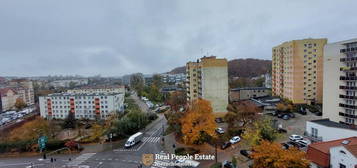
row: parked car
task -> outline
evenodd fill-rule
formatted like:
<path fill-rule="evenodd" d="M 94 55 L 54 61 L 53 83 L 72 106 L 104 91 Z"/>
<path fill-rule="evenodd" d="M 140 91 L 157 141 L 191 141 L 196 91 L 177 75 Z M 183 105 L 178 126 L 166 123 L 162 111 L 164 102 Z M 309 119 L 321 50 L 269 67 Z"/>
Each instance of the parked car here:
<path fill-rule="evenodd" d="M 234 168 L 234 166 L 232 162 L 225 160 L 223 163 L 223 167 L 226 168 Z"/>
<path fill-rule="evenodd" d="M 291 118 L 295 118 L 295 114 L 293 113 L 289 113 L 289 117 Z"/>
<path fill-rule="evenodd" d="M 295 141 L 289 141 L 291 142 L 287 142 L 297 148 L 299 148 L 306 147 L 301 144 Z"/>
<path fill-rule="evenodd" d="M 226 142 L 221 145 L 221 149 L 223 150 L 231 146 L 231 143 L 230 142 Z"/>
<path fill-rule="evenodd" d="M 285 143 L 281 143 L 283 149 L 288 149 L 295 146 L 293 145 L 295 144 L 289 143 L 291 142 L 287 142 Z"/>
<path fill-rule="evenodd" d="M 239 136 L 234 136 L 234 137 L 230 139 L 230 143 L 234 144 L 239 142 L 241 139 Z"/>
<path fill-rule="evenodd" d="M 322 116 L 322 112 L 316 112 L 315 115 L 318 116 Z"/>
<path fill-rule="evenodd" d="M 217 123 L 223 123 L 223 119 L 221 118 L 216 118 L 215 121 Z"/>
<path fill-rule="evenodd" d="M 248 150 L 240 150 L 241 155 L 242 155 L 250 159 L 251 159 L 251 157 L 252 151 Z"/>
<path fill-rule="evenodd" d="M 293 141 L 302 140 L 303 140 L 303 137 L 299 135 L 293 134 L 290 136 L 289 135 L 289 140 Z"/>
<path fill-rule="evenodd" d="M 284 114 L 282 118 L 282 119 L 287 120 L 291 119 L 290 118 L 290 115 L 288 114 Z"/>
<path fill-rule="evenodd" d="M 299 147 L 307 147 L 310 143 L 306 140 L 297 140 L 296 143 L 297 143 L 301 146 Z"/>
<path fill-rule="evenodd" d="M 215 131 L 219 134 L 224 134 L 225 132 L 223 128 L 217 128 Z"/>
<path fill-rule="evenodd" d="M 282 118 L 285 114 L 286 113 L 278 113 L 277 116 L 278 118 Z"/>

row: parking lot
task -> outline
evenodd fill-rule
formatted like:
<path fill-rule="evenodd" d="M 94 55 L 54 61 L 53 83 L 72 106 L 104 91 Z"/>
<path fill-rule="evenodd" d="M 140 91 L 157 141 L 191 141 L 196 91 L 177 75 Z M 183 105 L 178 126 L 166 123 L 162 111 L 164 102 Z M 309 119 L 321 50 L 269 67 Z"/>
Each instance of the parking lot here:
<path fill-rule="evenodd" d="M 0 113 L 0 127 L 4 127 L 17 122 L 22 122 L 24 118 L 32 114 L 36 110 L 32 107 L 29 107 L 17 112 L 15 111 L 9 111 Z"/>

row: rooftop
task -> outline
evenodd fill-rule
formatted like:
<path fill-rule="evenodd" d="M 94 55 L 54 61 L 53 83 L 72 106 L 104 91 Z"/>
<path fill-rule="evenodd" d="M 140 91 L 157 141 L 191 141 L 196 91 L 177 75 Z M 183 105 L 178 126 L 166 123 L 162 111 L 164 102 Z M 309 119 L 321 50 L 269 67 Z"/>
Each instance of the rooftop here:
<path fill-rule="evenodd" d="M 56 93 L 50 94 L 46 96 L 40 96 L 43 97 L 49 97 L 64 96 L 109 96 L 122 94 L 124 93 L 69 93 L 65 92 L 67 93 Z"/>
<path fill-rule="evenodd" d="M 349 138 L 339 139 L 337 140 L 321 142 L 313 143 L 308 146 L 316 149 L 326 154 L 328 154 L 331 147 L 342 146 L 346 146 L 344 147 L 351 146 L 354 148 L 356 147 L 353 147 L 357 145 L 357 137 L 351 137 Z M 347 142 L 348 143 L 343 143 L 343 142 Z"/>
<path fill-rule="evenodd" d="M 357 130 L 357 128 L 353 126 L 343 124 L 331 121 L 328 119 L 321 119 L 317 120 L 312 120 L 308 122 L 312 122 L 315 123 L 329 127 L 333 127 L 338 128 L 348 129 Z"/>

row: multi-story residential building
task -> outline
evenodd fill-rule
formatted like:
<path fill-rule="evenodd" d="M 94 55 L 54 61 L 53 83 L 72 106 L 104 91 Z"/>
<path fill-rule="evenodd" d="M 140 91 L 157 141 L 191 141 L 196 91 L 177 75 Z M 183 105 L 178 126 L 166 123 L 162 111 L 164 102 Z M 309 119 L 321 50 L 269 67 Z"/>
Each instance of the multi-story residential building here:
<path fill-rule="evenodd" d="M 121 85 L 108 85 L 110 86 L 105 85 L 101 85 L 99 86 L 86 86 L 79 88 L 67 90 L 67 93 L 78 94 L 82 94 L 86 93 L 90 94 L 99 93 L 120 93 L 125 94 L 125 87 Z"/>
<path fill-rule="evenodd" d="M 23 79 L 17 79 L 15 80 L 11 80 L 9 83 L 9 87 L 13 88 L 17 93 L 22 100 L 28 105 L 33 105 L 35 102 L 34 97 L 34 93 L 33 82 L 29 80 Z"/>
<path fill-rule="evenodd" d="M 230 101 L 232 102 L 241 100 L 245 100 L 258 97 L 268 96 L 269 94 L 269 89 L 264 87 L 248 87 L 244 88 L 238 88 L 230 89 L 230 95 L 229 93 Z"/>
<path fill-rule="evenodd" d="M 174 85 L 182 84 L 186 79 L 186 75 L 184 73 L 181 73 L 177 74 L 161 74 L 162 81 L 167 84 L 176 84 Z"/>
<path fill-rule="evenodd" d="M 15 105 L 16 101 L 19 97 L 19 96 L 16 92 L 16 91 L 11 88 L 0 88 L 0 92 L 1 106 L 1 111 L 7 111 L 13 109 Z"/>
<path fill-rule="evenodd" d="M 324 94 L 323 105 L 323 118 L 328 118 L 333 121 L 345 124 L 353 125 L 357 125 L 357 111 L 356 113 L 357 105 L 357 88 L 356 84 L 357 80 L 357 39 L 350 40 L 327 44 L 325 47 L 324 60 L 324 83 L 323 90 Z"/>
<path fill-rule="evenodd" d="M 204 57 L 196 62 L 188 62 L 186 66 L 186 74 L 187 78 L 186 82 L 187 92 L 187 97 L 188 101 L 192 101 L 198 98 L 202 98 L 211 102 L 212 107 L 214 112 L 217 117 L 223 116 L 227 111 L 226 109 L 228 104 L 228 70 L 227 66 L 228 64 L 226 59 L 218 59 L 214 56 L 209 57 Z"/>
<path fill-rule="evenodd" d="M 283 43 L 277 46 L 272 49 L 272 91 L 273 95 L 280 96 L 288 99 L 297 104 L 322 103 L 323 61 L 324 46 L 327 42 L 327 39 L 304 39 L 302 40 L 295 40 Z"/>
<path fill-rule="evenodd" d="M 39 99 L 40 113 L 42 117 L 52 119 L 65 119 L 69 113 L 73 113 L 76 119 L 105 119 L 112 114 L 124 111 L 124 93 L 58 93 L 56 94 L 52 94 L 45 96 L 41 96 Z"/>
<path fill-rule="evenodd" d="M 264 76 L 264 86 L 267 88 L 272 88 L 272 77 L 270 73 L 266 73 Z"/>

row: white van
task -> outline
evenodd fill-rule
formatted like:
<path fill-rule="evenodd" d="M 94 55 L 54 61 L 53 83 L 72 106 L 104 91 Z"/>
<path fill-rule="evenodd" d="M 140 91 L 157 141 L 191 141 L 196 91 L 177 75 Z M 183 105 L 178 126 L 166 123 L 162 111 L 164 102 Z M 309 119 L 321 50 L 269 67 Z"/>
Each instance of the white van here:
<path fill-rule="evenodd" d="M 124 144 L 125 148 L 129 148 L 133 146 L 141 141 L 143 137 L 143 133 L 141 132 L 139 132 L 135 134 L 129 137 L 129 138 L 125 144 L 125 146 Z"/>

